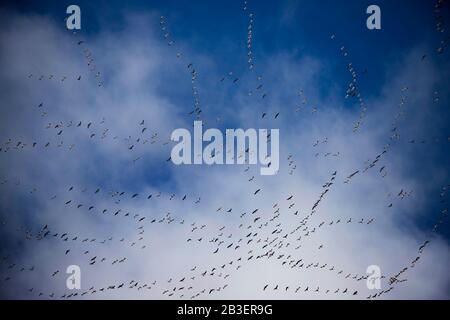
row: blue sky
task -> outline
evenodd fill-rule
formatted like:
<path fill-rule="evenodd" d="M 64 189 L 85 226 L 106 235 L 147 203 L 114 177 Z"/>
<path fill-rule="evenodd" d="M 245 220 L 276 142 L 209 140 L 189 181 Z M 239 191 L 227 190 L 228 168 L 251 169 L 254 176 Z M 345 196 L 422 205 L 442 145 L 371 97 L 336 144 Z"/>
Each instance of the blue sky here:
<path fill-rule="evenodd" d="M 335 33 L 344 37 L 356 63 L 366 65 L 372 72 L 371 89 L 385 76 L 378 73 L 388 61 L 392 60 L 421 42 L 436 42 L 440 40 L 434 29 L 434 16 L 431 4 L 423 1 L 380 1 L 376 3 L 382 8 L 382 17 L 383 28 L 375 32 L 370 32 L 364 28 L 367 16 L 364 11 L 373 2 L 367 1 L 346 1 L 344 6 L 337 4 L 333 1 L 323 1 L 318 5 L 309 1 L 295 1 L 269 2 L 261 1 L 250 4 L 252 9 L 258 17 L 256 23 L 259 29 L 255 34 L 255 44 L 260 54 L 269 54 L 281 50 L 290 50 L 312 54 L 329 59 L 334 58 L 333 47 L 329 40 L 330 33 Z M 216 58 L 231 66 L 240 62 L 232 59 L 236 57 L 236 50 L 240 50 L 244 53 L 242 46 L 237 45 L 232 48 L 220 48 L 223 41 L 240 39 L 245 32 L 242 27 L 247 25 L 247 18 L 245 14 L 236 15 L 242 8 L 242 3 L 238 1 L 227 3 L 204 1 L 196 1 L 192 3 L 173 1 L 129 1 L 125 4 L 120 1 L 82 2 L 78 3 L 83 9 L 83 33 L 94 34 L 106 25 L 113 30 L 120 29 L 127 11 L 138 11 L 155 10 L 170 19 L 172 32 L 182 39 L 189 39 L 199 49 L 209 54 L 214 51 Z M 71 1 L 54 2 L 44 1 L 37 3 L 30 1 L 20 1 L 11 5 L 12 8 L 25 12 L 30 12 L 48 15 L 57 21 Z M 227 54 L 226 50 L 233 50 L 233 54 Z"/>
<path fill-rule="evenodd" d="M 36 230 L 49 221 L 61 229 L 70 228 L 73 233 L 89 231 L 99 237 L 124 233 L 134 235 L 135 227 L 100 216 L 80 216 L 77 210 L 58 205 L 47 197 L 30 195 L 30 185 L 66 200 L 73 196 L 67 190 L 68 185 L 76 185 L 75 190 L 102 188 L 102 196 L 79 194 L 80 200 L 113 210 L 116 205 L 109 197 L 111 190 L 122 190 L 129 194 L 140 193 L 138 200 L 122 200 L 123 211 L 138 212 L 149 219 L 171 212 L 187 211 L 185 216 L 214 226 L 221 223 L 238 224 L 240 207 L 229 221 L 215 217 L 216 205 L 253 207 L 255 186 L 248 186 L 248 176 L 258 171 L 243 172 L 243 167 L 175 166 L 167 160 L 171 144 L 164 144 L 173 129 L 192 126 L 192 89 L 187 64 L 192 63 L 198 73 L 196 82 L 205 119 L 209 126 L 222 129 L 239 127 L 280 128 L 280 173 L 274 177 L 258 177 L 256 184 L 265 192 L 257 204 L 269 212 L 277 198 L 286 198 L 285 192 L 295 193 L 301 212 L 309 210 L 324 183 L 335 169 L 340 175 L 335 192 L 320 211 L 324 218 L 339 219 L 349 213 L 381 222 L 374 231 L 338 234 L 326 233 L 322 238 L 343 246 L 323 256 L 312 249 L 305 249 L 309 258 L 336 259 L 361 274 L 369 263 L 379 264 L 392 275 L 408 262 L 404 256 L 394 257 L 397 251 L 413 256 L 424 239 L 433 239 L 430 256 L 409 280 L 411 287 L 405 286 L 391 298 L 449 298 L 448 266 L 450 230 L 445 220 L 436 235 L 429 233 L 446 204 L 441 188 L 449 185 L 449 50 L 437 55 L 436 50 L 449 31 L 437 34 L 432 2 L 422 1 L 256 1 L 249 0 L 247 12 L 242 10 L 243 1 L 78 1 L 82 14 L 82 29 L 76 39 L 83 39 L 102 75 L 103 88 L 96 88 L 93 73 L 86 67 L 82 53 L 73 36 L 65 30 L 64 17 L 68 1 L 16 1 L 1 7 L 2 22 L 1 45 L 6 49 L 0 56 L 1 82 L 7 89 L 0 96 L 5 103 L 1 110 L 1 142 L 5 151 L 0 156 L 0 178 L 9 181 L 1 186 L 4 194 L 0 213 L 5 220 Z M 6 244 L 0 251 L 18 261 L 36 260 L 44 251 L 55 252 L 41 267 L 42 277 L 69 263 L 64 244 L 26 242 L 11 228 L 1 236 Z M 100 276 L 96 269 L 88 276 L 90 281 L 121 279 L 132 273 L 150 282 L 150 275 L 140 268 L 139 256 L 129 248 L 118 249 L 112 244 L 99 253 L 130 255 L 129 267 Z M 63 292 L 62 282 L 48 283 L 17 273 L 17 288 L 3 287 L 2 296 L 24 298 L 27 287 L 41 287 L 50 292 Z M 261 295 L 259 282 L 244 272 L 231 282 L 232 291 L 219 297 L 273 298 Z M 358 132 L 351 132 L 360 112 L 357 100 L 343 98 L 351 77 L 346 68 L 350 61 L 358 74 L 358 87 L 368 109 Z M 5 143 L 9 137 L 14 141 L 64 143 L 61 148 L 10 150 Z M 381 30 L 367 30 L 366 7 L 376 3 L 381 9 Z M 248 71 L 246 41 L 250 11 L 254 13 L 252 49 L 256 69 Z M 388 145 L 389 151 L 374 168 L 358 174 L 349 185 L 342 182 L 355 170 L 361 170 Z M 151 237 L 178 239 L 185 243 L 185 231 L 160 228 Z M 165 259 L 173 266 L 174 257 L 191 251 L 168 244 Z M 167 46 L 160 28 L 160 15 L 164 17 L 175 46 Z M 36 80 L 39 74 L 69 77 L 65 84 Z M 215 261 L 206 245 L 192 253 L 207 262 Z M 66 124 L 71 121 L 93 122 L 93 127 L 76 131 Z M 155 194 L 161 190 L 163 203 L 144 202 L 144 192 Z M 41 129 L 49 123 L 64 123 L 62 136 L 56 135 L 57 129 Z M 70 227 L 57 217 L 61 210 L 75 220 Z M 150 146 L 141 142 L 158 132 L 158 141 Z M 180 276 L 188 266 L 180 266 L 166 271 Z M 307 101 L 299 112 L 293 111 L 300 104 L 299 89 Z M 400 190 L 411 191 L 411 195 L 401 200 L 396 196 Z M 292 154 L 297 168 L 292 173 L 287 156 Z M 79 252 L 72 259 L 83 266 L 85 257 Z M 43 102 L 42 114 L 27 107 Z M 154 273 L 166 278 L 164 267 L 156 266 Z M 289 283 L 298 277 L 285 275 L 278 279 Z M 104 297 L 137 297 L 132 292 Z M 389 168 L 387 178 L 380 176 L 382 166 Z M 279 269 L 268 263 L 266 268 L 276 275 Z M 76 157 L 66 149 L 72 142 L 75 146 Z M 359 248 L 347 236 L 352 233 L 359 241 Z M 143 118 L 148 131 L 142 135 L 140 123 Z M 189 193 L 190 206 L 179 198 Z M 266 98 L 255 87 L 262 82 Z M 448 21 L 448 7 L 443 7 L 444 22 Z M 406 101 L 404 109 L 397 109 L 402 97 Z M 239 284 L 244 278 L 248 282 L 244 291 Z M 82 82 L 69 80 L 80 73 Z M 284 222 L 289 226 L 296 224 L 291 218 Z M 2 275 L 11 273 L 2 264 Z M 319 282 L 321 274 L 309 277 Z M 198 196 L 202 198 L 201 204 L 193 203 Z M 313 146 L 316 140 L 324 141 L 328 142 Z M 349 55 L 342 57 L 341 46 Z M 166 200 L 176 193 L 176 200 Z M 432 272 L 437 276 L 429 283 Z M 332 158 L 327 153 L 340 153 Z M 205 285 L 218 285 L 212 280 Z M 397 131 L 399 138 L 390 137 Z"/>

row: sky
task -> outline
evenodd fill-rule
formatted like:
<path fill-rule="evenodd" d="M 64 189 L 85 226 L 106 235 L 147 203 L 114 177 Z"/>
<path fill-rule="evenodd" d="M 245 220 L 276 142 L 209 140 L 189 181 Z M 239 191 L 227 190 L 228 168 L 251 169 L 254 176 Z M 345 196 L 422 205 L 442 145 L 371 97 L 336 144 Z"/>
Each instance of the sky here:
<path fill-rule="evenodd" d="M 0 96 L 2 103 L 0 110 L 0 298 L 5 299 L 444 299 L 450 298 L 448 205 L 450 138 L 448 34 L 449 3 L 444 3 L 437 13 L 431 1 L 333 1 L 250 1 L 240 1 L 77 1 L 81 11 L 81 30 L 74 33 L 65 27 L 67 1 L 14 1 L 0 6 Z M 192 129 L 194 120 L 202 120 L 205 128 L 230 129 L 279 129 L 280 163 L 276 175 L 260 175 L 260 165 L 176 165 L 171 161 L 171 132 L 179 128 Z M 368 30 L 366 8 L 373 3 L 381 8 L 381 30 Z M 68 289 L 66 268 L 71 265 L 80 266 L 80 289 Z M 377 266 L 381 272 L 380 287 L 371 289 L 367 284 L 369 266 Z M 355 83 L 355 97 L 345 97 L 350 83 Z M 443 22 L 443 31 L 436 29 L 436 22 Z M 251 29 L 251 50 L 246 46 Z"/>

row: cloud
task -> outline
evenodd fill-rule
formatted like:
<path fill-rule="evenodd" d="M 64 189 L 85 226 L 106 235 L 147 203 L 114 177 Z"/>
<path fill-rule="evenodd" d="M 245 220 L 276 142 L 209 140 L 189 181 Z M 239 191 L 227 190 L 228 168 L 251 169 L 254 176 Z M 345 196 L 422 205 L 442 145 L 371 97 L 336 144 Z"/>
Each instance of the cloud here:
<path fill-rule="evenodd" d="M 420 174 L 405 169 L 405 161 L 417 161 L 406 156 L 423 151 L 412 150 L 405 140 L 416 133 L 427 134 L 430 127 L 423 119 L 437 119 L 435 111 L 426 108 L 440 75 L 434 64 L 413 64 L 417 51 L 411 52 L 395 65 L 387 66 L 387 76 L 382 93 L 367 98 L 368 111 L 361 129 L 355 133 L 351 130 L 358 117 L 358 107 L 341 97 L 346 84 L 334 82 L 324 84 L 330 66 L 316 57 L 296 57 L 288 52 L 266 57 L 257 64 L 257 74 L 263 75 L 265 98 L 256 90 L 255 74 L 241 73 L 237 84 L 217 84 L 222 72 L 214 57 L 204 57 L 188 44 L 179 44 L 185 54 L 181 60 L 176 57 L 177 49 L 167 46 L 158 34 L 155 14 L 130 14 L 123 29 L 118 31 L 105 30 L 87 37 L 73 35 L 46 17 L 8 14 L 1 30 L 0 81 L 8 90 L 2 91 L 1 126 L 1 216 L 4 223 L 2 277 L 12 277 L 2 283 L 1 295 L 8 298 L 38 298 L 41 291 L 46 298 L 53 291 L 57 297 L 67 293 L 65 268 L 73 263 L 81 266 L 83 298 L 164 298 L 173 292 L 173 298 L 188 298 L 199 293 L 201 298 L 353 298 L 344 294 L 331 294 L 337 289 L 359 292 L 358 299 L 374 293 L 367 289 L 364 277 L 368 265 L 378 265 L 386 276 L 392 276 L 408 265 L 407 280 L 382 298 L 448 298 L 448 244 L 443 238 L 419 227 L 415 222 L 430 204 L 429 193 L 435 185 L 445 185 L 447 176 L 438 175 L 444 168 L 429 163 Z M 175 166 L 168 161 L 172 144 L 166 144 L 173 129 L 191 127 L 193 119 L 187 115 L 192 109 L 191 79 L 185 61 L 194 61 L 199 74 L 198 84 L 205 119 L 209 127 L 280 128 L 280 172 L 274 176 L 261 176 L 255 166 L 186 166 Z M 392 127 L 402 96 L 406 98 L 407 108 L 398 123 L 401 140 L 391 139 Z M 410 266 L 420 245 L 427 239 L 432 239 L 415 267 Z M 390 148 L 375 167 L 362 172 L 388 144 Z M 324 189 L 330 189 L 308 220 L 304 220 Z M 97 290 L 121 283 L 126 284 L 122 290 Z M 91 53 L 96 68 L 87 65 L 85 55 Z M 397 195 L 401 190 L 413 193 L 402 200 Z M 357 170 L 361 170 L 348 184 L 346 177 Z M 52 232 L 42 240 L 35 239 L 46 230 Z M 323 187 L 337 171 L 333 185 Z M 379 171 L 383 165 L 388 175 L 383 178 Z M 389 288 L 388 279 L 383 279 L 382 289 Z M 300 87 L 307 102 L 297 95 Z M 269 250 L 273 250 L 274 257 L 263 256 Z M 19 271 L 22 266 L 27 270 L 34 265 L 34 271 Z M 291 267 L 300 260 L 303 267 Z M 430 141 L 425 147 L 436 148 Z M 213 253 L 222 240 L 218 253 Z M 86 42 L 78 45 L 80 37 Z M 423 180 L 425 174 L 433 179 Z"/>

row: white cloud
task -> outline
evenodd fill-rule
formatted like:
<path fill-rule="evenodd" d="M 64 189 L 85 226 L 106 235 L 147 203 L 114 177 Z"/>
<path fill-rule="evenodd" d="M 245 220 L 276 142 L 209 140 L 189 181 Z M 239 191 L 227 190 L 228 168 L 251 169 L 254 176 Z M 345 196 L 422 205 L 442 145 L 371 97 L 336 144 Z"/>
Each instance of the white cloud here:
<path fill-rule="evenodd" d="M 408 81 L 408 122 L 420 127 L 421 105 L 428 99 L 438 75 L 431 65 L 420 67 L 421 78 L 414 77 L 416 66 L 411 67 L 412 54 L 396 69 L 398 73 L 387 79 L 383 96 L 370 98 L 367 120 L 358 133 L 351 132 L 358 115 L 346 107 L 337 95 L 335 83 L 325 96 L 320 88 L 321 75 L 328 68 L 316 58 L 306 57 L 298 61 L 286 52 L 271 58 L 264 75 L 265 89 L 270 94 L 262 109 L 257 96 L 248 97 L 246 89 L 251 77 L 243 75 L 230 101 L 226 95 L 217 106 L 203 106 L 207 117 L 211 122 L 216 112 L 244 127 L 280 128 L 280 173 L 275 176 L 260 177 L 257 166 L 244 173 L 245 166 L 174 166 L 165 161 L 170 154 L 170 145 L 163 145 L 173 129 L 192 125 L 186 113 L 192 109 L 189 74 L 183 62 L 177 62 L 174 51 L 158 38 L 158 31 L 144 21 L 156 16 L 136 15 L 122 32 L 105 31 L 88 37 L 85 44 L 79 46 L 75 37 L 44 17 L 11 16 L 6 20 L 10 28 L 1 30 L 0 78 L 9 90 L 2 93 L 1 138 L 28 144 L 22 149 L 12 149 L 0 155 L 2 170 L 0 178 L 9 180 L 1 186 L 2 217 L 6 219 L 11 258 L 17 265 L 13 271 L 6 269 L 9 259 L 2 266 L 2 275 L 11 274 L 12 280 L 2 288 L 2 296 L 24 298 L 37 297 L 38 292 L 62 294 L 65 290 L 65 268 L 72 263 L 82 267 L 82 292 L 92 286 L 98 288 L 124 282 L 126 288 L 83 297 L 122 298 L 164 298 L 163 291 L 181 287 L 179 279 L 186 277 L 183 290 L 176 290 L 173 298 L 189 297 L 206 288 L 203 298 L 348 298 L 352 295 L 325 293 L 325 289 L 358 290 L 360 299 L 370 294 L 363 280 L 344 279 L 346 274 L 364 276 L 367 265 L 378 264 L 385 275 L 394 275 L 416 257 L 418 248 L 429 235 L 417 229 L 412 222 L 428 204 L 421 190 L 441 181 L 424 182 L 402 170 L 402 145 L 388 152 L 376 167 L 354 177 L 349 185 L 342 183 L 350 173 L 364 168 L 366 159 L 374 160 L 389 140 L 390 127 L 403 84 Z M 399 284 L 386 298 L 440 298 L 448 296 L 448 245 L 435 234 L 417 266 L 407 273 L 408 282 Z M 289 234 L 310 211 L 334 171 L 336 179 L 308 223 L 308 230 L 317 232 L 305 237 L 307 230 Z M 196 65 L 204 79 L 219 79 L 213 59 L 195 54 L 194 47 L 188 53 L 202 63 Z M 45 225 L 59 236 L 43 240 L 24 240 L 24 231 L 16 227 L 24 224 L 35 232 Z M 283 243 L 271 259 L 255 257 L 264 253 L 264 239 L 273 240 L 272 230 L 281 230 L 278 241 Z M 82 48 L 90 48 L 105 85 L 99 88 L 83 57 Z M 202 99 L 214 101 L 216 85 L 208 81 L 201 83 Z M 310 101 L 300 112 L 293 112 L 300 101 L 296 94 L 300 86 Z M 130 280 L 148 284 L 152 289 L 127 289 Z M 218 245 L 208 242 L 221 233 L 223 242 L 217 254 L 212 254 Z M 304 268 L 289 268 L 289 260 L 304 259 Z M 414 191 L 412 195 L 401 201 L 396 195 L 401 189 Z M 297 167 L 290 176 L 287 157 L 290 153 Z M 271 222 L 275 202 L 280 206 L 280 218 Z M 18 272 L 21 265 L 36 266 L 33 272 Z M 387 166 L 388 175 L 383 179 L 379 173 L 380 164 Z M 179 99 L 171 99 L 170 94 L 183 85 Z M 209 290 L 226 284 L 227 289 L 208 295 Z M 268 226 L 259 229 L 253 220 L 257 217 Z M 216 269 L 214 276 L 201 276 L 202 271 Z M 278 283 L 280 290 L 261 291 L 267 283 L 271 289 Z M 125 195 L 111 197 L 110 191 L 126 191 Z M 64 231 L 70 235 L 67 243 L 59 238 Z M 127 257 L 125 262 L 111 265 L 112 260 Z M 326 138 L 328 142 L 312 147 L 315 141 Z M 258 233 L 247 246 L 249 232 Z M 159 137 L 153 145 L 150 138 L 156 131 Z M 62 121 L 63 134 L 53 126 Z M 95 256 L 97 264 L 90 266 L 88 260 Z M 150 223 L 154 219 L 166 218 L 163 223 Z M 268 113 L 267 120 L 260 119 L 262 111 Z M 272 119 L 275 112 L 281 112 L 278 120 Z M 311 114 L 311 106 L 317 106 L 318 111 Z M 194 220 L 199 229 L 192 232 Z M 167 225 L 168 216 L 176 219 Z M 320 265 L 305 269 L 309 263 Z M 340 154 L 325 157 L 327 152 Z M 51 73 L 58 79 L 47 79 Z M 44 129 L 50 121 L 53 128 Z M 239 238 L 241 248 L 235 250 Z M 312 293 L 319 285 L 320 293 Z M 39 189 L 30 195 L 33 186 Z M 364 224 L 356 223 L 364 217 Z M 384 279 L 383 288 L 389 287 Z"/>

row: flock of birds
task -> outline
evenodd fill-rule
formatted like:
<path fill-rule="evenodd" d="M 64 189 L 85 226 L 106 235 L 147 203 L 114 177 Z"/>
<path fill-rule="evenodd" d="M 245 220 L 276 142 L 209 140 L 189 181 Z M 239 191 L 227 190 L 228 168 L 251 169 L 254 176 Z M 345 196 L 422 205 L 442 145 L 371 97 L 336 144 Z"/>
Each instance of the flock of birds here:
<path fill-rule="evenodd" d="M 379 277 L 388 281 L 388 287 L 370 294 L 359 285 L 369 279 L 364 269 L 359 273 L 346 270 L 332 261 L 311 261 L 302 254 L 303 248 L 325 251 L 327 244 L 320 241 L 320 235 L 323 230 L 353 225 L 368 229 L 376 222 L 375 218 L 362 218 L 343 215 L 332 219 L 320 218 L 320 205 L 337 185 L 344 186 L 370 170 L 377 170 L 382 179 L 387 176 L 387 169 L 383 159 L 394 143 L 400 140 L 399 127 L 406 110 L 408 87 L 403 87 L 399 104 L 384 148 L 352 172 L 345 173 L 331 172 L 309 209 L 305 210 L 298 195 L 288 194 L 274 202 L 271 208 L 256 205 L 248 210 L 224 202 L 211 213 L 226 218 L 227 223 L 206 223 L 188 216 L 166 212 L 158 216 L 140 213 L 129 208 L 141 203 L 182 203 L 183 208 L 202 210 L 202 195 L 183 193 L 178 194 L 161 191 L 147 193 L 110 189 L 104 187 L 88 188 L 68 184 L 56 195 L 36 185 L 27 185 L 16 179 L 6 177 L 0 178 L 0 187 L 17 190 L 30 196 L 38 196 L 64 211 L 82 214 L 84 218 L 98 216 L 132 226 L 133 233 L 121 236 L 111 235 L 101 237 L 59 229 L 49 222 L 39 227 L 30 227 L 0 215 L 1 228 L 6 228 L 28 243 L 60 243 L 65 249 L 61 254 L 68 257 L 81 252 L 86 264 L 99 270 L 129 263 L 128 256 L 99 254 L 103 248 L 120 246 L 122 251 L 135 250 L 142 252 L 157 250 L 146 236 L 173 225 L 185 236 L 182 240 L 186 246 L 204 248 L 218 263 L 203 262 L 191 266 L 181 275 L 147 281 L 136 279 L 121 280 L 80 290 L 46 291 L 36 287 L 29 287 L 26 297 L 37 297 L 66 299 L 129 290 L 133 296 L 139 292 L 154 292 L 165 297 L 192 299 L 201 298 L 221 292 L 233 285 L 232 280 L 241 269 L 256 267 L 253 263 L 276 263 L 281 269 L 311 270 L 345 280 L 346 286 L 333 288 L 312 283 L 275 283 L 269 280 L 256 289 L 273 297 L 276 292 L 313 295 L 321 293 L 336 297 L 379 298 L 387 295 L 407 280 L 406 275 L 419 261 L 448 214 L 447 202 L 450 185 L 442 187 L 440 198 L 443 207 L 428 237 L 418 248 L 417 255 L 393 274 L 383 274 Z M 171 140 L 162 138 L 158 132 L 150 132 L 145 119 L 136 124 L 137 137 L 116 135 L 103 118 L 86 122 L 77 119 L 45 123 L 46 138 L 38 137 L 30 141 L 16 140 L 9 138 L 0 144 L 0 155 L 31 149 L 63 148 L 67 146 L 68 151 L 76 150 L 76 144 L 66 141 L 82 132 L 88 140 L 97 139 L 115 141 L 123 145 L 124 151 L 134 152 L 145 145 L 169 146 Z M 190 75 L 193 103 L 193 109 L 188 111 L 188 115 L 200 120 L 203 114 L 197 85 L 198 71 L 177 45 L 168 28 L 167 18 L 160 16 L 160 27 L 165 43 L 174 50 L 177 59 L 184 63 Z M 5 288 L 19 278 L 20 274 L 36 272 L 38 266 L 19 263 L 13 254 L 3 254 L 0 261 L 0 288 Z M 356 98 L 360 108 L 359 118 L 353 128 L 354 133 L 361 129 L 367 108 L 361 93 L 356 68 L 348 59 L 346 65 L 351 77 L 344 98 Z M 247 165 L 242 172 L 250 194 L 256 204 L 261 203 L 267 190 L 259 186 L 257 179 Z M 102 77 L 95 64 L 92 52 L 74 31 L 76 45 L 80 47 L 86 59 L 86 65 L 94 76 L 98 87 L 103 87 Z M 247 52 L 247 71 L 256 72 L 253 53 L 254 12 L 249 12 L 248 17 L 246 48 Z M 81 81 L 82 75 L 63 76 L 29 74 L 27 78 L 40 80 Z M 260 74 L 256 79 L 256 85 L 247 93 L 266 99 L 268 93 L 264 90 L 263 78 Z M 412 195 L 412 190 L 401 189 L 387 195 L 389 209 L 393 206 L 394 198 L 401 200 Z M 298 93 L 300 103 L 295 109 L 295 113 L 310 105 L 311 114 L 319 110 L 310 104 L 302 88 Z M 38 102 L 34 111 L 42 120 L 50 117 L 51 111 L 44 102 Z M 290 154 L 284 159 L 289 175 L 294 175 L 297 165 L 294 154 Z M 67 276 L 64 270 L 58 268 L 47 274 L 51 280 L 63 282 Z M 234 71 L 230 71 L 218 81 L 236 83 L 240 80 Z M 315 151 L 328 144 L 328 137 L 313 141 L 312 147 Z M 340 151 L 324 151 L 323 157 L 341 157 Z M 438 16 L 436 26 L 437 32 L 444 33 L 443 20 Z M 342 57 L 349 59 L 349 54 L 345 46 L 339 46 Z M 438 0 L 434 11 L 438 14 L 444 4 L 444 0 Z M 441 54 L 448 43 L 444 39 L 436 53 Z M 426 143 L 427 140 L 413 138 L 408 143 Z M 244 0 L 243 11 L 248 13 L 251 5 Z M 311 249 L 312 239 L 321 243 Z M 331 41 L 337 41 L 336 34 L 331 34 Z M 276 112 L 272 118 L 277 119 L 281 112 Z M 261 118 L 267 117 L 267 112 L 262 112 Z M 440 142 L 430 138 L 427 142 Z M 313 156 L 318 157 L 321 153 L 317 151 Z"/>

